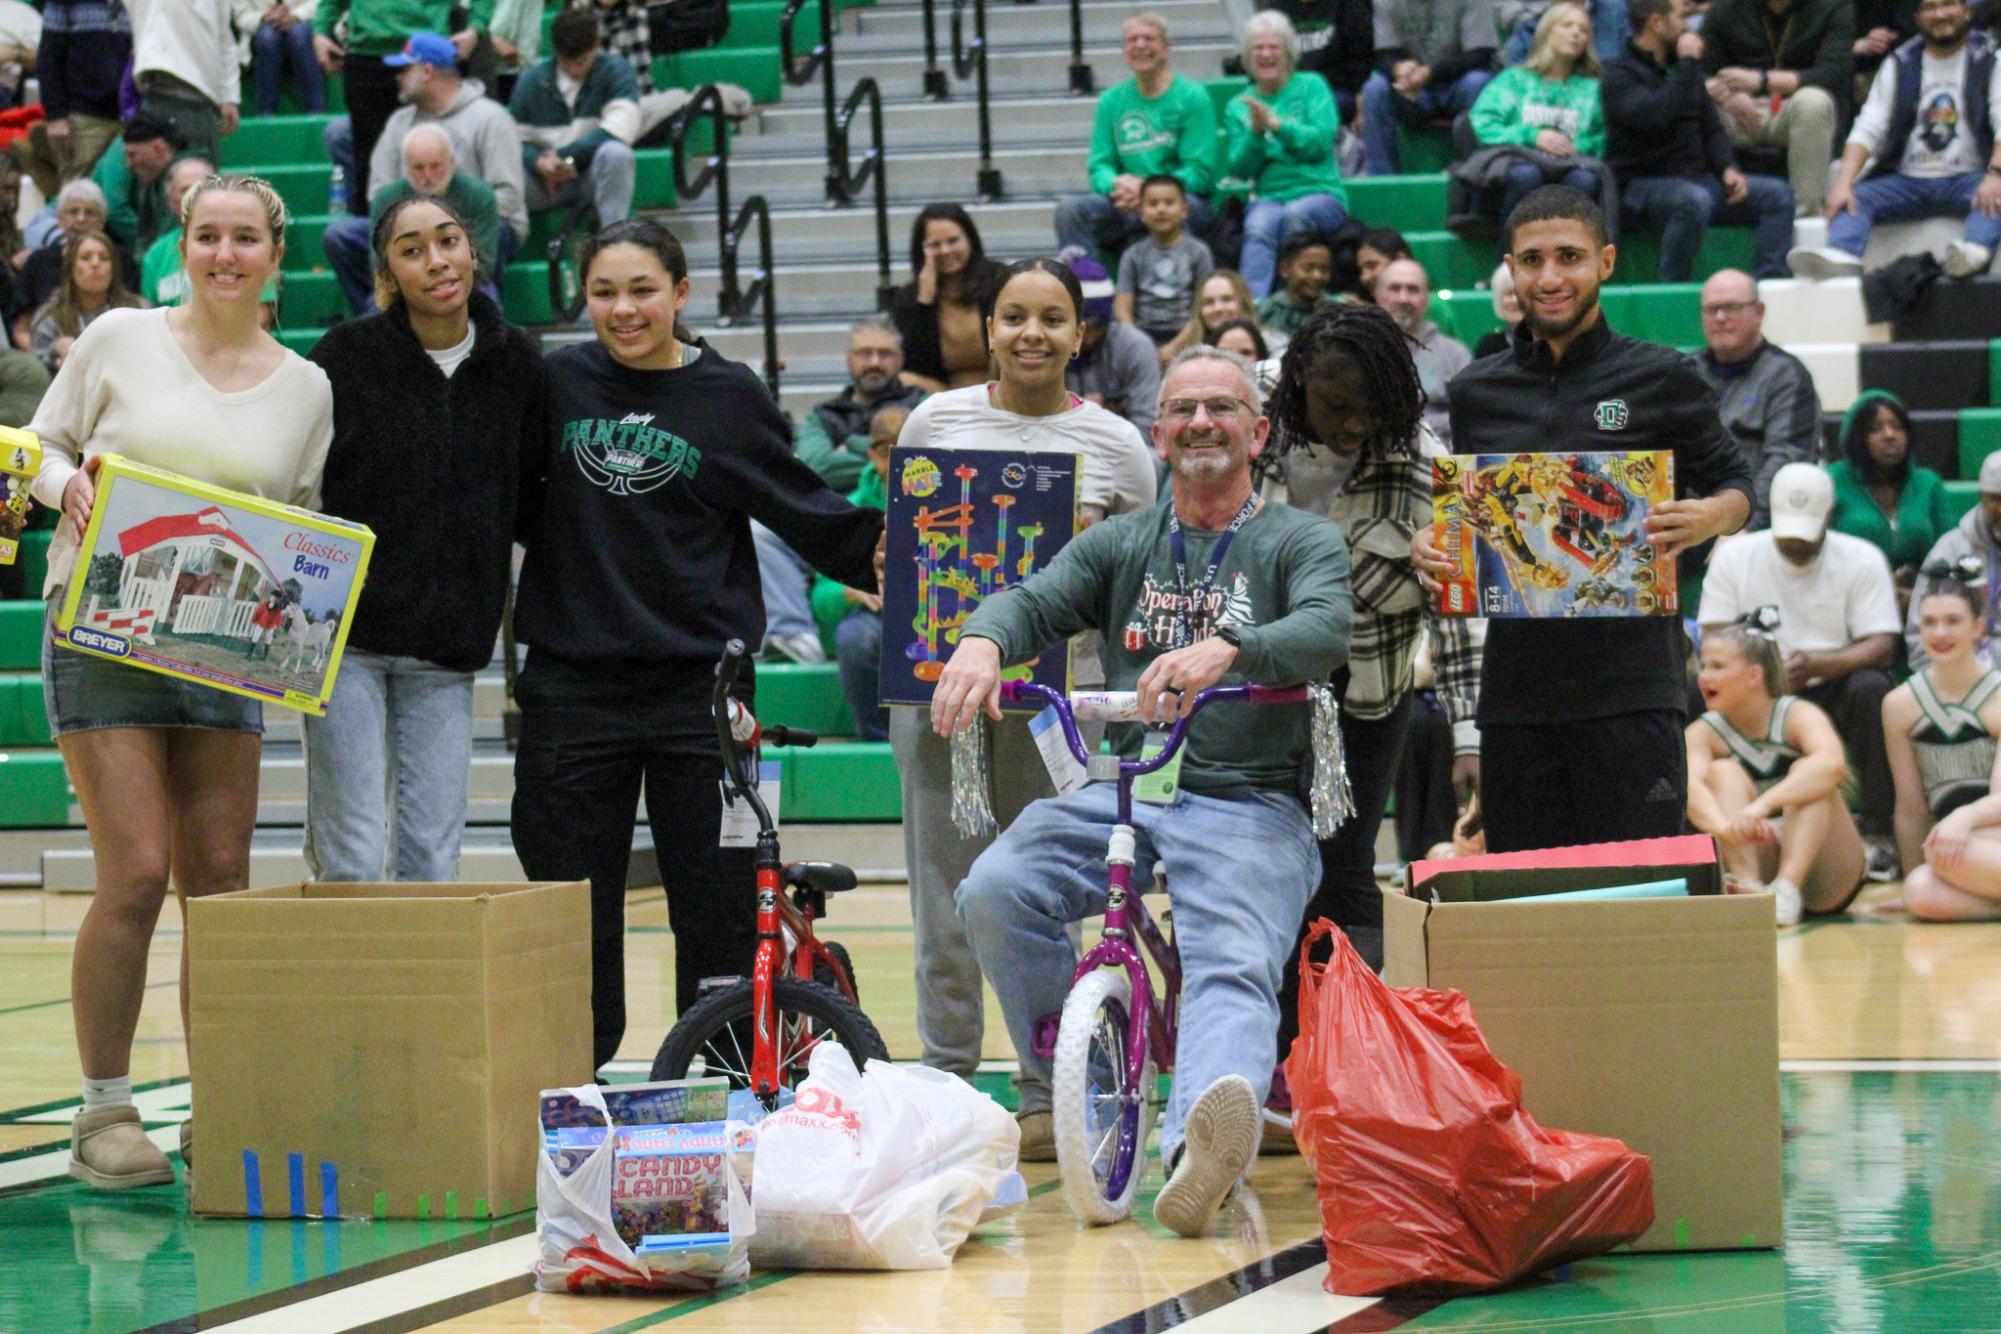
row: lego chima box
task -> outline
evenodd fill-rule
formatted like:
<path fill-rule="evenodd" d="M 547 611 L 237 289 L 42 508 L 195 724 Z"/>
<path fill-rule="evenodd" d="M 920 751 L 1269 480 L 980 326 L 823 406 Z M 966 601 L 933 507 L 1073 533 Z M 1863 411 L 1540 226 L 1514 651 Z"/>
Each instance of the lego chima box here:
<path fill-rule="evenodd" d="M 97 475 L 94 507 L 59 611 L 55 632 L 59 646 L 320 716 L 326 711 L 375 539 L 367 527 L 193 480 L 107 454 Z"/>
<path fill-rule="evenodd" d="M 1450 455 L 1433 460 L 1434 541 L 1454 568 L 1442 581 L 1437 610 L 1447 616 L 1552 618 L 1666 616 L 1679 610 L 1675 560 L 1650 542 L 1644 524 L 1654 507 L 1674 498 L 1673 455 L 1668 451 Z"/>

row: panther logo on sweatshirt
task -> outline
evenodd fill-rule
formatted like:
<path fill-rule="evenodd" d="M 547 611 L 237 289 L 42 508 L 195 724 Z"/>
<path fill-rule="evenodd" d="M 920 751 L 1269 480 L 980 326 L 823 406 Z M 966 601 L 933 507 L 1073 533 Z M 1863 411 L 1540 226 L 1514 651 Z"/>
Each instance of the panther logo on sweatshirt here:
<path fill-rule="evenodd" d="M 694 478 L 702 458 L 699 449 L 680 437 L 653 425 L 653 414 L 632 413 L 620 420 L 578 419 L 565 422 L 561 439 L 561 451 L 573 454 L 584 477 L 615 496 L 645 494 L 680 476 Z"/>

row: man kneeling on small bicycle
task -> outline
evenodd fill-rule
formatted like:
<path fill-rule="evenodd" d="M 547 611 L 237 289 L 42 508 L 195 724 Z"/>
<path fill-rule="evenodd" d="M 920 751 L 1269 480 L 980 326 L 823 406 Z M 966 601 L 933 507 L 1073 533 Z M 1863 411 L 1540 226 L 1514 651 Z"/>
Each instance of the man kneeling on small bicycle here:
<path fill-rule="evenodd" d="M 1137 690 L 1140 718 L 1164 727 L 1191 710 L 1198 691 L 1219 684 L 1289 685 L 1326 680 L 1346 659 L 1352 614 L 1346 541 L 1333 521 L 1258 498 L 1250 471 L 1269 429 L 1248 363 L 1228 351 L 1198 345 L 1176 356 L 1163 382 L 1153 438 L 1173 469 L 1172 498 L 1154 509 L 1104 519 L 1075 538 L 1043 571 L 986 602 L 971 616 L 934 692 L 931 721 L 940 735 L 968 725 L 982 708 L 998 720 L 1001 670 L 1090 627 L 1103 632 L 1107 690 Z M 1304 797 L 1311 764 L 1308 704 L 1210 708 L 1192 720 L 1179 765 L 1141 782 L 1133 812 L 1137 868 L 1165 865 L 1183 974 L 1176 1072 L 1159 1142 L 1168 1180 L 1153 1206 L 1157 1222 L 1184 1236 L 1201 1235 L 1254 1158 L 1271 1074 L 1282 967 L 1322 868 Z M 1105 845 L 1118 816 L 1115 784 L 1096 782 L 1031 805 L 975 863 L 955 898 L 982 969 L 998 994 L 1020 1063 L 1047 1090 L 1052 1064 L 1035 1050 L 1037 1022 L 1062 1010 L 1076 960 L 1065 926 L 1105 910 Z M 1052 1135 L 1048 1105 L 1022 1110 L 1024 1141 Z M 1129 724 L 1109 729 L 1123 756 L 1138 758 L 1147 729 Z"/>

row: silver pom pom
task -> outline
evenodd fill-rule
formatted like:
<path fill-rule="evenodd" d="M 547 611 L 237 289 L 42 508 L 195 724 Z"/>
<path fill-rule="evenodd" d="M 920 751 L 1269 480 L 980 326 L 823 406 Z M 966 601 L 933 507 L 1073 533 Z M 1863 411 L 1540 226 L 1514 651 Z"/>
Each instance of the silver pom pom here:
<path fill-rule="evenodd" d="M 1309 686 L 1311 705 L 1311 742 L 1313 757 L 1310 806 L 1314 836 L 1318 839 L 1329 839 L 1343 823 L 1354 814 L 1353 800 L 1341 738 L 1338 700 L 1332 687 L 1324 683 Z"/>
<path fill-rule="evenodd" d="M 971 724 L 954 732 L 950 739 L 951 762 L 952 818 L 954 826 L 963 838 L 970 839 L 990 836 L 998 832 L 988 786 L 986 722 L 976 717 Z"/>

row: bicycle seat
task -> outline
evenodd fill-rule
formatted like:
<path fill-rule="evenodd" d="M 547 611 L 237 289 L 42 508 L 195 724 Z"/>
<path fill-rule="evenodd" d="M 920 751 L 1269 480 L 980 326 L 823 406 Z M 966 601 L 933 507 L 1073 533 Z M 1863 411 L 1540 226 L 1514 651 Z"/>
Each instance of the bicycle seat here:
<path fill-rule="evenodd" d="M 855 872 L 847 866 L 823 861 L 803 861 L 788 864 L 782 871 L 782 883 L 789 888 L 808 888 L 824 894 L 833 894 L 853 890 L 858 884 Z"/>

